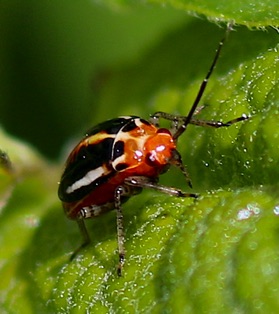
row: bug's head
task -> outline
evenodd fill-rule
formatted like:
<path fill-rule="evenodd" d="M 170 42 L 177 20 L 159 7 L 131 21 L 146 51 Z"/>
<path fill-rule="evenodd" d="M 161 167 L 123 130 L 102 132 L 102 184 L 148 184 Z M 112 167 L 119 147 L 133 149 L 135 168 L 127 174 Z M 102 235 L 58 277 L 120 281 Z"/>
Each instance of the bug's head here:
<path fill-rule="evenodd" d="M 145 147 L 146 153 L 147 151 L 146 157 L 146 161 L 150 166 L 155 167 L 163 167 L 170 164 L 173 157 L 173 152 L 176 151 L 176 145 L 174 140 L 169 130 L 162 128 L 157 130 L 157 133 L 151 137 L 146 141 Z"/>
<path fill-rule="evenodd" d="M 145 148 L 148 153 L 146 155 L 146 163 L 150 166 L 157 169 L 160 174 L 161 174 L 167 171 L 171 165 L 179 168 L 185 177 L 187 182 L 190 187 L 192 187 L 191 183 L 186 167 L 183 165 L 182 160 L 180 153 L 176 150 L 176 142 L 169 130 L 161 128 L 157 130 L 157 133 L 148 139 L 145 145 Z"/>

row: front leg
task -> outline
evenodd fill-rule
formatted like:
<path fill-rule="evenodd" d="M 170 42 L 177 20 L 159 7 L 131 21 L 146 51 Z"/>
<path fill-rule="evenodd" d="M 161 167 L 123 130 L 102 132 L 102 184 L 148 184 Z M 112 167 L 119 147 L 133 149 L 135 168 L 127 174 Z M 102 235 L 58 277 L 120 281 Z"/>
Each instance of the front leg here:
<path fill-rule="evenodd" d="M 158 128 L 160 127 L 160 119 L 163 119 L 171 121 L 171 125 L 170 130 L 171 134 L 173 134 L 177 131 L 180 126 L 184 121 L 184 116 L 175 115 L 164 112 L 159 111 L 150 116 L 150 122 L 153 124 Z"/>
<path fill-rule="evenodd" d="M 159 111 L 151 115 L 150 116 L 150 122 L 156 126 L 158 129 L 160 126 L 160 119 L 164 119 L 170 121 L 171 121 L 171 125 L 170 130 L 171 134 L 175 134 L 184 124 L 186 119 L 187 119 L 187 116 L 177 115 Z M 205 106 L 200 106 L 195 110 L 194 115 L 195 115 L 199 114 Z M 191 123 L 192 119 L 191 120 L 189 123 Z M 193 119 L 195 122 L 196 120 Z M 194 124 L 196 124 L 197 123 L 192 123 Z"/>
<path fill-rule="evenodd" d="M 126 178 L 124 182 L 128 185 L 133 187 L 137 187 L 153 189 L 167 194 L 179 197 L 190 197 L 197 198 L 197 194 L 191 193 L 186 193 L 180 190 L 175 188 L 162 185 L 161 185 L 147 177 L 141 176 L 133 176 Z"/>
<path fill-rule="evenodd" d="M 189 121 L 187 116 L 175 115 L 163 112 L 157 112 L 150 116 L 150 121 L 157 127 L 159 127 L 159 122 L 160 118 L 171 121 L 171 126 L 170 131 L 173 136 L 175 140 L 185 131 L 188 124 L 191 124 L 204 127 L 214 127 L 212 128 L 228 127 L 236 123 L 249 119 L 250 117 L 244 114 L 240 117 L 227 121 L 228 122 L 215 121 L 199 120 L 192 117 Z M 197 108 L 194 113 L 193 116 L 197 115 L 205 106 L 201 106 Z"/>

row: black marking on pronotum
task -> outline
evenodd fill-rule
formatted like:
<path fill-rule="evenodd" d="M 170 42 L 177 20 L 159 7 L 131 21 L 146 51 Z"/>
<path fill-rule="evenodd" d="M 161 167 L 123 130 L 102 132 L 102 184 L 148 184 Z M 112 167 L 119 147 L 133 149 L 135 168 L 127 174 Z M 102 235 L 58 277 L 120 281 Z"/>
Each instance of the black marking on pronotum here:
<path fill-rule="evenodd" d="M 113 148 L 112 161 L 113 161 L 119 157 L 123 155 L 124 155 L 124 150 L 125 146 L 124 142 L 119 140 L 120 141 L 115 142 Z"/>

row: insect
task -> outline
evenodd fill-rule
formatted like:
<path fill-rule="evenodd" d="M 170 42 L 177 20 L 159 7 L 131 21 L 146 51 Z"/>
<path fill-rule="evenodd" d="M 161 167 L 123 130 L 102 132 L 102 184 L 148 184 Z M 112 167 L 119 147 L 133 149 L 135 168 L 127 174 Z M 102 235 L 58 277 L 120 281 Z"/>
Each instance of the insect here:
<path fill-rule="evenodd" d="M 72 254 L 73 258 L 80 249 L 91 242 L 84 221 L 88 218 L 93 218 L 112 210 L 116 211 L 119 262 L 117 268 L 117 274 L 121 275 L 125 257 L 123 218 L 121 205 L 132 196 L 141 192 L 144 187 L 179 197 L 198 197 L 193 193 L 186 193 L 173 187 L 163 186 L 158 183 L 159 176 L 168 170 L 170 166 L 176 166 L 181 170 L 191 188 L 191 184 L 187 170 L 177 149 L 177 140 L 185 131 L 189 124 L 214 127 L 228 127 L 235 123 L 249 118 L 245 115 L 227 122 L 198 120 L 193 117 L 218 59 L 225 39 L 232 26 L 230 23 L 227 28 L 226 35 L 220 42 L 213 61 L 209 70 L 201 85 L 195 100 L 187 116 L 174 115 L 163 112 L 155 112 L 148 121 L 136 116 L 126 116 L 115 118 L 99 124 L 88 131 L 85 136 L 77 145 L 70 154 L 66 162 L 66 166 L 59 185 L 58 194 L 67 217 L 77 221 L 83 237 L 83 244 Z M 171 125 L 170 129 L 160 128 L 160 119 L 170 120 Z"/>

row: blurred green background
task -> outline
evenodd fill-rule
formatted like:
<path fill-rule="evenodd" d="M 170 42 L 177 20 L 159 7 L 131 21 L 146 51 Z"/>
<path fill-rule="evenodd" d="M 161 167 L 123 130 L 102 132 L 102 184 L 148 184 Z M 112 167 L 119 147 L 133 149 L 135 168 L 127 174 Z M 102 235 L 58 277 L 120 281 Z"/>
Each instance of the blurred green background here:
<path fill-rule="evenodd" d="M 21 138 L 31 143 L 50 158 L 56 158 L 59 154 L 64 143 L 71 136 L 82 133 L 92 122 L 99 109 L 94 103 L 94 84 L 96 75 L 105 68 L 123 63 L 127 64 L 140 57 L 148 47 L 164 34 L 165 29 L 171 29 L 181 25 L 186 17 L 185 13 L 171 9 L 146 7 L 142 5 L 137 8 L 119 7 L 108 8 L 96 2 L 83 0 L 77 1 L 72 0 L 52 1 L 45 0 L 35 1 L 10 0 L 0 2 L 0 38 L 1 42 L 0 57 L 0 123 L 8 132 Z"/>

